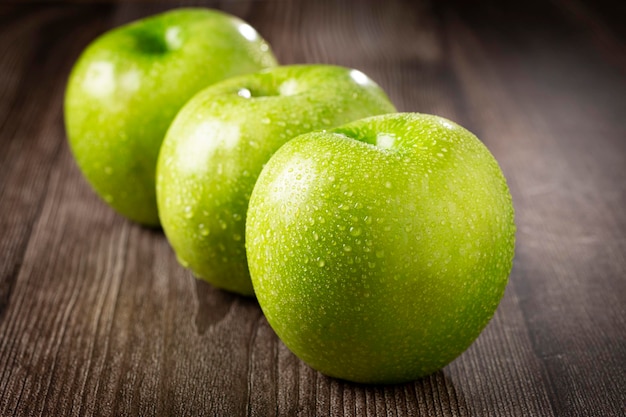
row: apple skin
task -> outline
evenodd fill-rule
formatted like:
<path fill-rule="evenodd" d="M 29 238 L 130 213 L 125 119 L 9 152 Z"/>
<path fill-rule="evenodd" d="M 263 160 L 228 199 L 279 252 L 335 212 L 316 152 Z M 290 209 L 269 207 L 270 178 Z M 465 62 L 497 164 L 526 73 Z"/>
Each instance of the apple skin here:
<path fill-rule="evenodd" d="M 310 366 L 327 375 L 361 383 L 395 383 L 413 380 L 438 370 L 460 355 L 477 337 L 493 315 L 504 292 L 512 265 L 515 235 L 514 210 L 506 181 L 494 157 L 472 133 L 448 120 L 430 115 L 403 113 L 363 119 L 327 132 L 305 133 L 286 144 L 269 160 L 259 177 L 250 200 L 246 232 L 249 267 L 256 295 L 268 322 L 287 347 Z"/>
<path fill-rule="evenodd" d="M 155 170 L 159 149 L 167 129 L 179 109 L 198 91 L 216 82 L 232 76 L 253 72 L 276 65 L 276 61 L 267 44 L 253 28 L 238 18 L 213 10 L 197 8 L 173 10 L 125 25 L 109 31 L 91 43 L 81 55 L 73 69 L 68 82 L 65 99 L 65 122 L 70 145 L 79 168 L 100 197 L 121 214 L 134 221 L 151 226 L 159 225 L 155 193 Z"/>
<path fill-rule="evenodd" d="M 227 80 L 210 87 L 196 95 L 179 113 L 168 132 L 160 153 L 157 171 L 157 198 L 163 229 L 181 264 L 191 269 L 195 275 L 220 288 L 246 295 L 253 295 L 245 253 L 245 223 L 249 197 L 262 167 L 276 150 L 293 137 L 308 131 L 334 127 L 363 117 L 396 111 L 381 88 L 360 71 L 328 65 L 294 65 L 274 68 L 260 72 Z"/>

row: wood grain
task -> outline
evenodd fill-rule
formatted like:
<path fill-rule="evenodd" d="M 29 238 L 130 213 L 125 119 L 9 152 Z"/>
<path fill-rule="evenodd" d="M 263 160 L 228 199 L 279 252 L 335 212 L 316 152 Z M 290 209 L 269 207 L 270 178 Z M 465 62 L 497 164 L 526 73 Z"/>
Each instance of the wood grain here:
<path fill-rule="evenodd" d="M 609 1 L 588 2 L 568 0 L 518 2 L 505 6 L 495 2 L 372 0 L 360 1 L 240 1 L 122 2 L 6 2 L 0 5 L 0 416 L 74 415 L 350 416 L 626 416 L 626 68 L 625 7 Z M 475 132 L 497 157 L 509 181 L 514 201 L 518 228 L 515 264 L 505 296 L 492 322 L 466 353 L 441 371 L 412 383 L 389 386 L 365 386 L 325 377 L 303 364 L 277 339 L 254 300 L 223 292 L 195 279 L 178 264 L 162 233 L 137 226 L 116 215 L 95 196 L 75 166 L 66 143 L 61 104 L 68 72 L 80 52 L 95 36 L 114 26 L 176 6 L 200 4 L 220 8 L 248 20 L 271 43 L 282 63 L 323 62 L 359 68 L 377 80 L 401 110 L 446 115 Z"/>

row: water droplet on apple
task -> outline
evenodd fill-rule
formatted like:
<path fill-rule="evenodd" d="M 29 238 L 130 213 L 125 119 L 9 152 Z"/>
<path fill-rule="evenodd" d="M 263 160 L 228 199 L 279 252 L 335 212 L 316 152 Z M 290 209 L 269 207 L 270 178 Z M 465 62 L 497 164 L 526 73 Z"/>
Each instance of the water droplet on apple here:
<path fill-rule="evenodd" d="M 392 187 L 392 183 L 390 181 L 386 181 L 388 182 L 385 182 L 385 187 L 389 189 L 393 188 Z"/>
<path fill-rule="evenodd" d="M 259 37 L 258 33 L 253 27 L 246 23 L 243 23 L 239 24 L 238 29 L 242 36 L 248 40 L 252 42 L 252 41 L 256 41 Z"/>
<path fill-rule="evenodd" d="M 360 236 L 362 232 L 361 228 L 357 227 L 350 227 L 349 231 L 350 235 L 355 236 Z"/>
<path fill-rule="evenodd" d="M 174 50 L 178 49 L 182 46 L 183 40 L 181 36 L 181 31 L 180 27 L 176 26 L 172 26 L 167 29 L 165 33 L 165 42 L 167 46 L 170 50 Z"/>
<path fill-rule="evenodd" d="M 227 224 L 224 220 L 220 220 L 219 223 L 220 226 L 222 230 L 223 230 L 227 229 L 228 225 Z"/>
<path fill-rule="evenodd" d="M 245 88 L 242 88 L 238 90 L 237 95 L 240 97 L 248 99 L 252 97 L 251 91 L 249 89 Z"/>
<path fill-rule="evenodd" d="M 199 226 L 200 232 L 201 235 L 206 237 L 207 236 L 210 234 L 210 230 L 204 224 L 200 224 Z"/>
<path fill-rule="evenodd" d="M 344 251 L 346 252 L 350 252 L 352 251 L 352 247 L 348 245 L 344 245 L 343 248 Z"/>
<path fill-rule="evenodd" d="M 325 265 L 325 261 L 322 259 L 321 258 L 318 262 L 318 266 L 320 267 L 324 267 Z"/>
<path fill-rule="evenodd" d="M 242 237 L 240 234 L 234 234 L 233 236 L 233 240 L 236 241 L 241 241 Z"/>
<path fill-rule="evenodd" d="M 382 250 L 378 250 L 380 251 L 376 251 L 376 257 L 379 258 L 383 258 L 384 256 L 384 251 Z"/>
<path fill-rule="evenodd" d="M 186 219 L 190 219 L 193 217 L 193 213 L 192 208 L 191 206 L 186 206 L 184 210 L 184 216 Z"/>
<path fill-rule="evenodd" d="M 261 121 L 263 124 L 269 124 L 271 123 L 271 119 L 266 117 L 264 118 L 262 118 Z"/>

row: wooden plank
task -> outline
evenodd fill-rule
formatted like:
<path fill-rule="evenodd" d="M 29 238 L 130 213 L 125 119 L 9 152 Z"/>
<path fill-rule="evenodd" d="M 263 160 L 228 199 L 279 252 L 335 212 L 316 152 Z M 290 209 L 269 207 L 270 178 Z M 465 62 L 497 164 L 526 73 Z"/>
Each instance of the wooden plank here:
<path fill-rule="evenodd" d="M 60 123 L 62 95 L 66 76 L 74 58 L 64 46 L 75 44 L 75 49 L 84 46 L 92 33 L 87 27 L 78 34 L 64 33 L 64 27 L 73 27 L 88 18 L 84 13 L 65 14 L 60 10 L 31 7 L 20 10 L 6 6 L 2 18 L 6 23 L 0 32 L 0 41 L 3 45 L 0 66 L 2 71 L 0 117 L 0 214 L 0 251 L 4 259 L 0 266 L 0 315 L 8 302 L 12 287 L 20 267 L 32 228 L 41 210 L 50 172 L 65 141 L 64 133 Z M 57 55 L 49 54 L 51 46 Z"/>

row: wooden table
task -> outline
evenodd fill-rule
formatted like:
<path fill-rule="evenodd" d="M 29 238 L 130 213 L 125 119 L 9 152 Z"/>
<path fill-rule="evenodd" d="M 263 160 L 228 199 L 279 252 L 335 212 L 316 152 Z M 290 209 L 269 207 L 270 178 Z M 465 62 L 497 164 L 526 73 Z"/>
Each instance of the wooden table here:
<path fill-rule="evenodd" d="M 626 16 L 624 5 L 576 0 L 497 2 L 374 0 L 349 2 L 328 0 L 276 1 L 206 1 L 247 20 L 271 43 L 282 63 L 324 62 L 358 68 L 377 80 L 401 110 L 441 114 L 473 130 L 496 155 L 511 186 L 518 224 L 516 257 L 507 292 L 492 322 L 467 352 L 441 371 L 413 383 L 391 386 L 364 386 L 328 378 L 308 368 L 284 347 L 269 327 L 256 301 L 225 293 L 195 279 L 177 263 L 162 232 L 145 229 L 118 216 L 96 197 L 80 174 L 70 154 L 62 121 L 62 102 L 67 74 L 81 50 L 97 35 L 114 26 L 182 4 L 205 4 L 199 1 L 118 3 L 114 2 L 4 2 L 0 7 L 0 415 L 265 416 L 624 416 L 626 412 Z"/>

